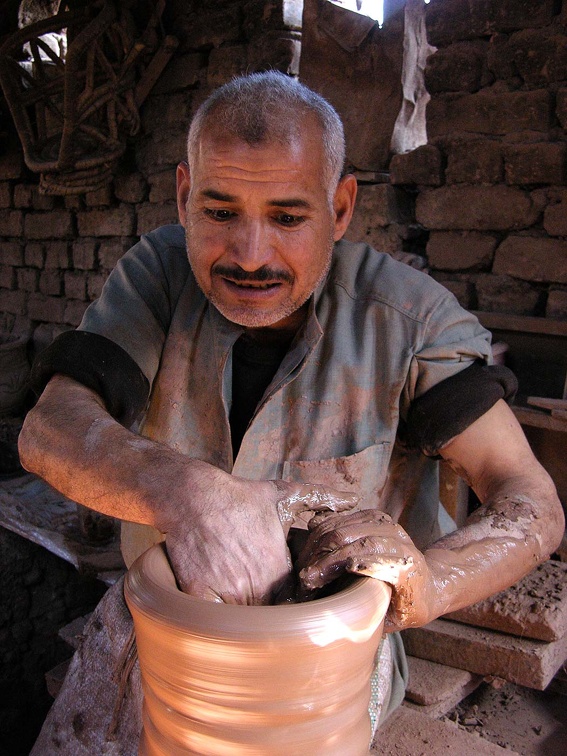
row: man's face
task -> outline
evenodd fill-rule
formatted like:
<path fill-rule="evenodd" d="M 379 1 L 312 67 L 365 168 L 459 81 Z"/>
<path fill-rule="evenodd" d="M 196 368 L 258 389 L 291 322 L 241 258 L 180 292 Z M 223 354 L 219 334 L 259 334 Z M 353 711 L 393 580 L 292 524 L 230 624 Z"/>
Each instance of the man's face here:
<path fill-rule="evenodd" d="M 186 163 L 178 167 L 178 204 L 181 222 L 185 226 L 189 260 L 197 282 L 206 296 L 228 320 L 251 328 L 270 327 L 284 329 L 296 327 L 303 317 L 302 307 L 328 270 L 333 242 L 342 236 L 350 219 L 350 210 L 346 224 L 338 221 L 338 215 L 344 216 L 344 211 L 336 209 L 323 182 L 323 154 L 318 126 L 306 122 L 301 136 L 286 145 L 275 141 L 249 147 L 245 142 L 224 139 L 210 131 L 201 138 L 190 176 Z"/>

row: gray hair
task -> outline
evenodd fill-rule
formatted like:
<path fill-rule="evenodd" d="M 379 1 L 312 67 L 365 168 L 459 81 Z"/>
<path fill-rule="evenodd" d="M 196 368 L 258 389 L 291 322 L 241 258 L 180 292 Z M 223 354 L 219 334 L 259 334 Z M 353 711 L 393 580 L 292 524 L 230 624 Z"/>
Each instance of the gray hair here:
<path fill-rule="evenodd" d="M 198 143 L 205 127 L 214 124 L 214 129 L 235 137 L 252 146 L 277 140 L 287 143 L 293 138 L 301 134 L 301 123 L 304 117 L 310 114 L 315 116 L 321 128 L 325 162 L 323 178 L 332 197 L 342 173 L 345 156 L 345 145 L 344 130 L 340 117 L 328 101 L 295 79 L 276 71 L 268 71 L 238 77 L 215 90 L 199 108 L 190 126 L 187 143 L 188 159 L 190 167 L 198 148 Z"/>

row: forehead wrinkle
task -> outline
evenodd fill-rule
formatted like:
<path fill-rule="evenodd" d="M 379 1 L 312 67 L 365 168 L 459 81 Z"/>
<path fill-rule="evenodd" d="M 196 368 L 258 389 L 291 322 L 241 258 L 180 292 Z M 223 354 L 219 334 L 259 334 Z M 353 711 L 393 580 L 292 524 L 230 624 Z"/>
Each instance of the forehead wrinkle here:
<path fill-rule="evenodd" d="M 279 198 L 265 201 L 267 206 L 279 208 L 287 208 L 312 209 L 312 204 L 308 201 L 302 198 L 289 197 L 291 198 Z M 205 189 L 200 192 L 201 196 L 220 202 L 234 203 L 238 203 L 238 196 L 218 191 L 214 189 Z"/>

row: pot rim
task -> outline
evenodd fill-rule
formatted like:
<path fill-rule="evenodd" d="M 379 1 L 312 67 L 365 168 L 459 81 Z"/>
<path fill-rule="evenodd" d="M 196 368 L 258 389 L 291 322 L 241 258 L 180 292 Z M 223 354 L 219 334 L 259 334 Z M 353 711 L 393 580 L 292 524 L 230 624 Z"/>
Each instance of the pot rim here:
<path fill-rule="evenodd" d="M 138 613 L 155 622 L 163 623 L 175 632 L 185 632 L 191 635 L 210 638 L 242 637 L 243 627 L 249 626 L 255 637 L 264 636 L 272 640 L 297 634 L 302 629 L 310 633 L 327 632 L 330 620 L 337 628 L 336 635 L 341 636 L 341 626 L 348 633 L 373 634 L 382 624 L 390 601 L 391 589 L 385 582 L 369 577 L 355 577 L 352 584 L 335 594 L 303 603 L 275 605 L 243 605 L 218 603 L 190 596 L 179 590 L 162 544 L 156 544 L 141 555 L 132 565 L 126 575 L 124 585 L 125 598 L 133 614 Z M 167 604 L 167 612 L 164 607 L 164 598 Z"/>

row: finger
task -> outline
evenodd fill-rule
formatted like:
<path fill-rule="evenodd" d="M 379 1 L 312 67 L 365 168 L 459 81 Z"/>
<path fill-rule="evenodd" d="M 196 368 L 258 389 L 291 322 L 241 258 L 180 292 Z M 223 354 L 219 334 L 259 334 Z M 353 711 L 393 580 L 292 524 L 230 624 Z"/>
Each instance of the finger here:
<path fill-rule="evenodd" d="M 362 546 L 367 542 L 375 541 L 377 552 L 381 552 L 380 544 L 387 539 L 406 543 L 408 538 L 404 531 L 386 515 L 371 518 L 362 516 L 358 517 L 358 513 L 351 514 L 331 515 L 313 529 L 300 555 L 300 560 L 302 564 L 321 557 L 325 554 L 359 540 Z"/>
<path fill-rule="evenodd" d="M 404 546 L 397 538 L 385 538 L 364 536 L 347 544 L 342 545 L 332 550 L 323 549 L 310 555 L 302 554 L 304 567 L 300 572 L 300 580 L 304 586 L 311 589 L 321 587 L 337 577 L 345 571 L 352 571 L 353 565 L 360 565 L 360 569 L 366 568 L 375 563 L 385 563 L 401 564 L 408 565 L 407 554 L 403 552 Z"/>
<path fill-rule="evenodd" d="M 235 602 L 226 602 L 221 595 L 209 586 L 202 582 L 195 580 L 189 580 L 180 584 L 180 586 L 182 591 L 196 598 L 217 603 L 237 603 Z"/>
<path fill-rule="evenodd" d="M 400 584 L 408 569 L 414 564 L 414 560 L 412 556 L 400 557 L 393 556 L 376 558 L 375 554 L 369 554 L 349 559 L 346 565 L 346 570 L 354 574 L 364 575 L 381 580 L 395 587 Z"/>
<path fill-rule="evenodd" d="M 385 513 L 378 510 L 362 509 L 357 511 L 334 513 L 336 512 L 319 512 L 313 515 L 308 524 L 310 530 L 314 530 L 318 528 L 321 535 L 332 530 L 339 525 L 345 524 L 352 525 L 358 525 L 374 523 L 378 524 L 393 523 L 392 518 Z"/>

